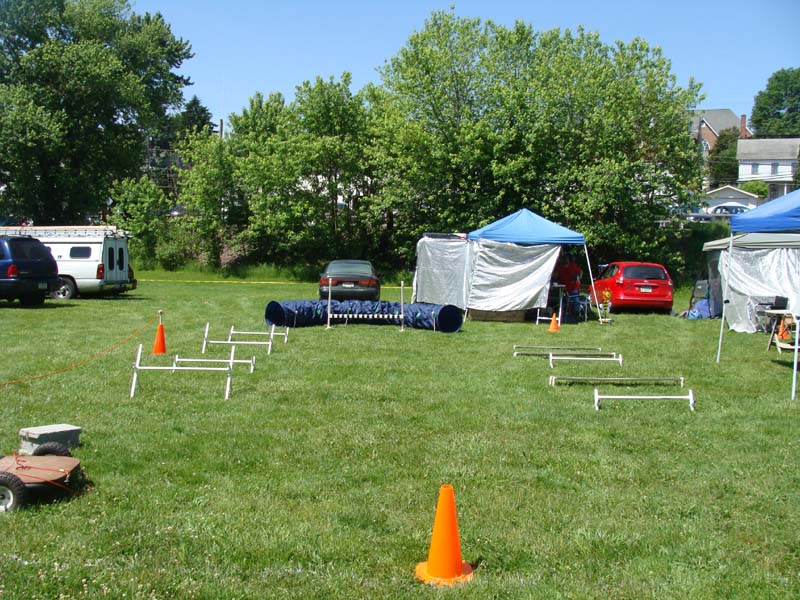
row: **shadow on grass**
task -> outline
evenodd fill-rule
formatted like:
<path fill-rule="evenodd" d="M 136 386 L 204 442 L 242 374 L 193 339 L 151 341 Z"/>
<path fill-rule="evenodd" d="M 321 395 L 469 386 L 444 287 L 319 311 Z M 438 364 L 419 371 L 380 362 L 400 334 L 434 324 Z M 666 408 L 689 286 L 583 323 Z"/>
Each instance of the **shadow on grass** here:
<path fill-rule="evenodd" d="M 26 498 L 25 503 L 21 508 L 45 506 L 63 502 L 70 502 L 92 491 L 94 487 L 91 481 L 84 476 L 80 484 L 73 487 L 50 484 L 44 484 L 26 487 Z"/>

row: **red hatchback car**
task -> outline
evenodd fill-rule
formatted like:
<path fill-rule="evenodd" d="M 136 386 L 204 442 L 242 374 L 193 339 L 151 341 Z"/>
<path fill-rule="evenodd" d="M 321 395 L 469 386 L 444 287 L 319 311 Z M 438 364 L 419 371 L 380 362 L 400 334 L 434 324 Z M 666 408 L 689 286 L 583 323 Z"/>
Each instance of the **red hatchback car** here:
<path fill-rule="evenodd" d="M 605 266 L 595 281 L 594 287 L 599 303 L 604 301 L 604 291 L 609 296 L 612 309 L 617 308 L 650 308 L 656 310 L 671 311 L 673 304 L 673 283 L 669 274 L 665 267 L 655 263 L 633 262 L 612 262 Z"/>

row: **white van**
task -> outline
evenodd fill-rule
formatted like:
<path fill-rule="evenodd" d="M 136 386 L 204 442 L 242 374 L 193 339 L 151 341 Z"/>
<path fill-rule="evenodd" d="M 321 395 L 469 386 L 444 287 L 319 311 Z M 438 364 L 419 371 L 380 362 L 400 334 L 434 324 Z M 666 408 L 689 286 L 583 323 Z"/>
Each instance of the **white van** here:
<path fill-rule="evenodd" d="M 0 227 L 0 234 L 29 235 L 38 239 L 49 248 L 53 257 L 57 261 L 60 286 L 52 295 L 57 299 L 69 299 L 81 294 L 119 293 L 136 288 L 136 282 L 129 264 L 128 243 L 125 233 L 113 226 L 31 226 L 27 227 Z"/>

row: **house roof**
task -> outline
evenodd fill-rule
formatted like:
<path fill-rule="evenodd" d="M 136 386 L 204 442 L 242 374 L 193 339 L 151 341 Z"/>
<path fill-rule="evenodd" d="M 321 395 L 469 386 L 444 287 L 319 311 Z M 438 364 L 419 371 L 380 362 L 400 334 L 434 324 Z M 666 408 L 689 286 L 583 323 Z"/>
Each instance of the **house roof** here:
<path fill-rule="evenodd" d="M 800 138 L 766 138 L 762 139 L 739 139 L 737 145 L 737 159 L 742 160 L 797 160 L 800 147 Z"/>
<path fill-rule="evenodd" d="M 691 124 L 693 134 L 697 134 L 699 130 L 701 120 L 709 127 L 710 127 L 717 136 L 725 129 L 734 128 L 738 131 L 740 127 L 740 118 L 731 109 L 714 109 L 710 110 L 702 110 L 692 111 L 693 115 Z"/>
<path fill-rule="evenodd" d="M 735 197 L 752 199 L 754 200 L 760 197 L 756 194 L 751 193 L 737 187 L 729 185 L 724 186 L 711 190 L 705 193 L 705 197 L 722 198 L 728 198 Z"/>

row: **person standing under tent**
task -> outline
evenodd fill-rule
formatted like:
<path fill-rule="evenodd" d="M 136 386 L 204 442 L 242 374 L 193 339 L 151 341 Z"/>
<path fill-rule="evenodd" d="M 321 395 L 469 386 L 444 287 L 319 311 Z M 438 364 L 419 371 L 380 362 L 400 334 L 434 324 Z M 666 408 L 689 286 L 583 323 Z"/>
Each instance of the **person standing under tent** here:
<path fill-rule="evenodd" d="M 556 280 L 559 284 L 564 286 L 564 290 L 567 297 L 567 310 L 568 314 L 573 314 L 577 311 L 578 297 L 580 294 L 580 279 L 582 275 L 582 270 L 571 254 L 565 253 L 560 259 L 555 271 Z"/>
<path fill-rule="evenodd" d="M 567 295 L 577 295 L 580 291 L 580 279 L 582 275 L 582 270 L 571 254 L 564 254 L 556 268 L 556 279 L 558 283 L 564 286 Z"/>

